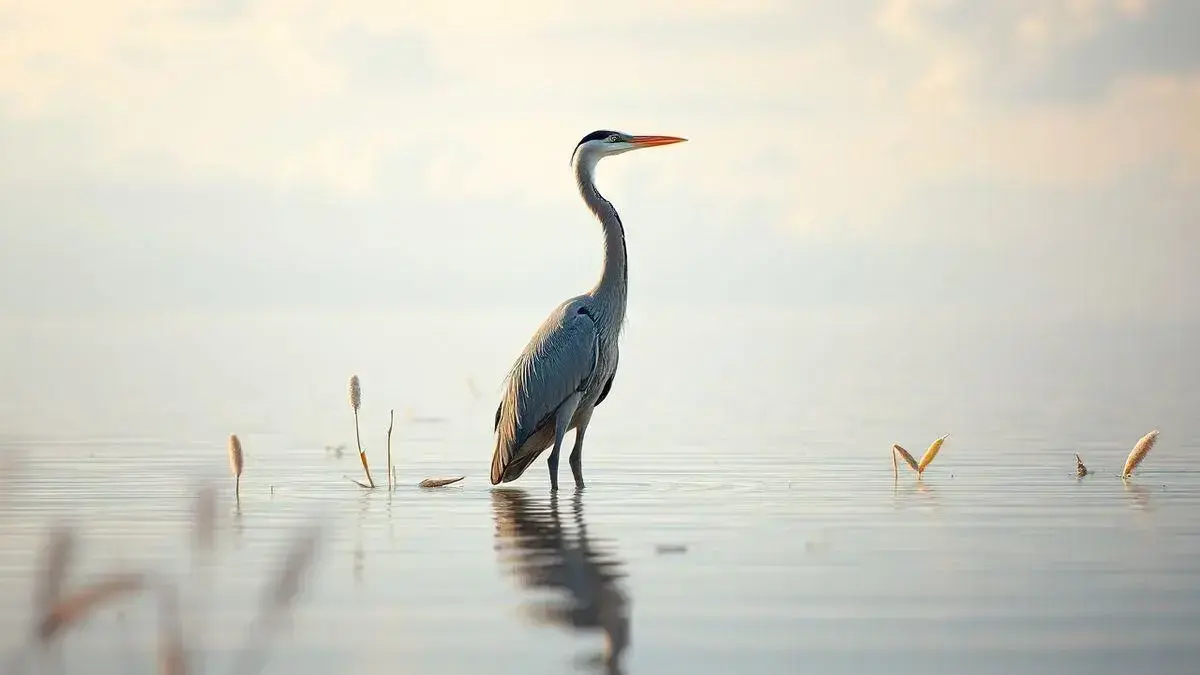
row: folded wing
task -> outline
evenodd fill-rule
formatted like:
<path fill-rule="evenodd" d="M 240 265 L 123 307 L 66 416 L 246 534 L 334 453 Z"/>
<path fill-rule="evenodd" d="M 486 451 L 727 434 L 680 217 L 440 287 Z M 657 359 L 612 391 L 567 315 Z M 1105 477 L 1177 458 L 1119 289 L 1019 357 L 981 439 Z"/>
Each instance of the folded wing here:
<path fill-rule="evenodd" d="M 494 425 L 497 436 L 491 471 L 491 484 L 515 480 L 544 447 L 522 447 L 526 441 L 546 425 L 554 423 L 554 412 L 574 392 L 586 388 L 596 368 L 599 350 L 596 324 L 585 308 L 568 302 L 549 315 L 515 363 L 506 383 L 505 393 L 497 410 Z"/>

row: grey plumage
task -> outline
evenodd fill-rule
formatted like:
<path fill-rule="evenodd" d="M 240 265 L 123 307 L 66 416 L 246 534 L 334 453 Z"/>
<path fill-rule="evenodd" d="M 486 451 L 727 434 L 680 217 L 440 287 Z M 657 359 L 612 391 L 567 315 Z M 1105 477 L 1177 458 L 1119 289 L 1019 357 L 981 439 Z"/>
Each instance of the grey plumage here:
<path fill-rule="evenodd" d="M 583 137 L 572 157 L 578 186 L 584 201 L 602 225 L 604 234 L 604 262 L 600 279 L 590 291 L 564 301 L 544 320 L 510 370 L 494 420 L 496 440 L 491 469 L 491 484 L 517 480 L 545 449 L 554 446 L 548 461 L 552 489 L 557 489 L 558 460 L 563 437 L 568 431 L 576 430 L 575 440 L 569 460 L 577 487 L 582 488 L 582 448 L 584 435 L 596 406 L 610 393 L 619 359 L 618 337 L 624 324 L 627 298 L 628 267 L 623 225 L 613 205 L 599 193 L 594 183 L 594 168 L 601 158 L 639 148 L 679 142 L 685 139 L 663 136 L 637 136 L 602 130 Z"/>

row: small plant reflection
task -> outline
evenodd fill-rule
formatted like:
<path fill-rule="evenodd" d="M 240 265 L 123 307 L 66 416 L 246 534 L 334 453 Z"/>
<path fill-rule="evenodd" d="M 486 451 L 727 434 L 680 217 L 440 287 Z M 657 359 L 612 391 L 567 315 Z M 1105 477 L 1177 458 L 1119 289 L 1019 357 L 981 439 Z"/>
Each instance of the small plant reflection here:
<path fill-rule="evenodd" d="M 630 622 L 629 599 L 619 585 L 622 563 L 598 548 L 588 534 L 581 493 L 577 492 L 571 499 L 571 524 L 564 526 L 556 495 L 534 501 L 521 489 L 494 489 L 492 493 L 498 555 L 502 564 L 510 566 L 520 586 L 531 591 L 554 591 L 561 595 L 558 599 L 529 606 L 526 613 L 534 623 L 557 626 L 576 631 L 601 630 L 605 636 L 605 649 L 589 660 L 609 675 L 622 675 L 621 659 L 630 642 Z"/>
<path fill-rule="evenodd" d="M 902 484 L 898 481 L 894 481 L 893 488 L 893 497 L 894 505 L 898 509 L 917 504 L 923 504 L 935 508 L 939 506 L 937 490 L 931 486 L 921 481 Z"/>
<path fill-rule="evenodd" d="M 1132 481 L 1124 481 L 1124 490 L 1131 500 L 1131 504 L 1134 508 L 1146 511 L 1154 509 L 1150 499 L 1150 490 L 1143 485 Z"/>

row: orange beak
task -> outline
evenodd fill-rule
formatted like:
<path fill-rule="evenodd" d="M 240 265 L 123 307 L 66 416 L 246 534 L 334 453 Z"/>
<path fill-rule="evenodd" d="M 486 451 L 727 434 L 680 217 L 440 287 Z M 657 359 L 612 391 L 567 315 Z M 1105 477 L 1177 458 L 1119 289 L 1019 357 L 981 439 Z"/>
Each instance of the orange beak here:
<path fill-rule="evenodd" d="M 632 142 L 639 147 L 650 147 L 684 142 L 688 139 L 678 137 L 668 136 L 647 135 L 645 136 L 636 136 L 632 137 Z"/>

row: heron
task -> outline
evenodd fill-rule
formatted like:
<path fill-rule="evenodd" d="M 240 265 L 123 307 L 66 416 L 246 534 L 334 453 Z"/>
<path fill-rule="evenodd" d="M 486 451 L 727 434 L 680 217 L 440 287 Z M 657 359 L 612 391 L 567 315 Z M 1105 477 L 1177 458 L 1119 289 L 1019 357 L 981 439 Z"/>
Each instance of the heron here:
<path fill-rule="evenodd" d="M 553 447 L 547 460 L 552 493 L 558 490 L 558 465 L 564 437 L 571 430 L 576 431 L 569 461 L 577 490 L 583 489 L 582 458 L 584 438 L 595 408 L 609 396 L 619 359 L 618 338 L 625 321 L 628 284 L 627 252 L 623 224 L 613 204 L 601 195 L 594 182 L 594 170 L 601 159 L 633 150 L 683 142 L 685 138 L 657 135 L 632 135 L 618 131 L 596 130 L 581 138 L 572 153 L 571 162 L 582 199 L 604 229 L 604 259 L 599 279 L 589 291 L 567 299 L 550 312 L 515 361 L 507 376 L 494 421 L 495 444 L 490 475 L 491 485 L 516 481 L 544 450 Z"/>

